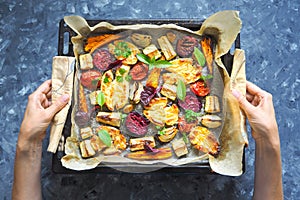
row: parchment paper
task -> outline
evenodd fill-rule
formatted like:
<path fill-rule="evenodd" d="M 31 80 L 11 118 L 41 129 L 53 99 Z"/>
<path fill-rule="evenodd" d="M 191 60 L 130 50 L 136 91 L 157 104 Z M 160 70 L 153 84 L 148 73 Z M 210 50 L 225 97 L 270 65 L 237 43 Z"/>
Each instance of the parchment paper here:
<path fill-rule="evenodd" d="M 57 98 L 63 94 L 69 94 L 72 98 L 73 85 L 73 81 L 75 62 L 75 57 L 56 56 L 53 58 L 52 69 L 52 100 L 53 102 L 57 100 Z M 57 149 L 60 139 L 62 135 L 62 131 L 64 126 L 71 103 L 71 97 L 69 103 L 59 112 L 55 116 L 52 123 L 50 134 L 50 140 L 47 151 L 55 153 Z"/>

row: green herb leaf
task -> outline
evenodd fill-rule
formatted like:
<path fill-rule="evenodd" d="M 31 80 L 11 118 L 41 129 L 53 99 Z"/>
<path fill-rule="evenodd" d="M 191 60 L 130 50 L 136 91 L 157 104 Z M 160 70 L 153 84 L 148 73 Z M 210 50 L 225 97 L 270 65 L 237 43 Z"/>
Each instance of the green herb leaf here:
<path fill-rule="evenodd" d="M 107 76 L 105 77 L 103 82 L 105 83 L 109 83 L 110 81 L 108 77 Z"/>
<path fill-rule="evenodd" d="M 185 84 L 183 80 L 179 79 L 177 83 L 177 88 L 176 93 L 177 91 L 177 96 L 180 100 L 184 101 L 186 96 L 186 88 Z"/>
<path fill-rule="evenodd" d="M 99 81 L 100 81 L 100 78 L 97 78 L 92 80 L 92 85 L 97 86 Z"/>
<path fill-rule="evenodd" d="M 160 135 L 164 135 L 165 133 L 165 127 L 162 128 L 164 129 L 158 130 L 158 134 Z"/>
<path fill-rule="evenodd" d="M 185 110 L 185 120 L 186 118 L 187 122 L 191 122 L 197 119 L 197 117 L 199 117 L 203 115 L 201 113 L 197 113 L 191 110 Z"/>
<path fill-rule="evenodd" d="M 110 147 L 112 142 L 111 136 L 109 135 L 108 131 L 102 129 L 98 131 L 98 135 L 101 140 L 106 146 Z"/>
<path fill-rule="evenodd" d="M 202 79 L 204 81 L 209 80 L 207 79 L 212 79 L 213 77 L 213 75 L 209 74 L 205 76 L 203 75 L 199 78 Z"/>
<path fill-rule="evenodd" d="M 131 54 L 131 49 L 129 48 L 127 43 L 125 42 L 121 42 L 123 41 L 119 42 L 115 45 L 115 49 L 114 51 L 115 55 L 124 57 L 125 58 L 129 57 Z"/>
<path fill-rule="evenodd" d="M 132 76 L 128 74 L 128 75 L 125 76 L 125 80 L 129 82 L 130 81 L 132 80 Z"/>
<path fill-rule="evenodd" d="M 198 63 L 199 63 L 200 66 L 204 66 L 205 64 L 205 58 L 202 52 L 196 47 L 194 47 L 194 53 L 193 53 L 196 58 Z"/>
<path fill-rule="evenodd" d="M 105 101 L 105 96 L 102 91 L 99 91 L 98 96 L 97 94 L 97 99 L 96 99 L 98 104 L 102 107 L 104 105 Z"/>
<path fill-rule="evenodd" d="M 151 61 L 150 57 L 144 54 L 140 53 L 136 55 L 137 59 L 142 62 L 149 65 L 151 62 Z"/>
<path fill-rule="evenodd" d="M 163 60 L 156 60 L 158 61 L 154 61 L 153 64 L 156 68 L 166 68 L 172 65 L 169 61 Z"/>
<path fill-rule="evenodd" d="M 116 79 L 117 82 L 123 82 L 123 77 L 121 76 L 117 76 Z"/>
<path fill-rule="evenodd" d="M 122 76 L 126 71 L 124 68 L 120 68 L 119 71 L 119 72 Z"/>
<path fill-rule="evenodd" d="M 127 116 L 127 114 L 121 114 L 121 122 L 123 123 Z"/>

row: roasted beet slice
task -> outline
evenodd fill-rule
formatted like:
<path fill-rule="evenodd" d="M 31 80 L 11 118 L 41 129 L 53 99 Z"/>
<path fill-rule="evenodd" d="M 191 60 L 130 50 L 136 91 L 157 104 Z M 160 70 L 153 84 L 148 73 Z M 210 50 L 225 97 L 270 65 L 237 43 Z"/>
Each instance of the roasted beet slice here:
<path fill-rule="evenodd" d="M 186 94 L 185 101 L 178 100 L 178 105 L 185 110 L 191 110 L 195 112 L 199 112 L 202 107 L 201 102 L 199 102 L 198 98 L 194 95 L 188 94 L 187 96 Z"/>
<path fill-rule="evenodd" d="M 133 111 L 134 112 L 129 113 L 127 117 L 126 118 L 125 124 L 127 128 L 130 132 L 136 136 L 140 137 L 146 135 L 146 134 L 148 130 L 148 126 L 150 123 L 150 121 L 148 119 L 141 115 L 137 112 Z"/>
<path fill-rule="evenodd" d="M 194 51 L 194 47 L 198 45 L 198 43 L 197 39 L 191 36 L 183 36 L 182 38 L 178 40 L 176 50 L 179 56 L 184 57 L 189 57 L 192 53 Z"/>
<path fill-rule="evenodd" d="M 104 71 L 108 69 L 109 65 L 113 62 L 114 62 L 114 57 L 110 54 L 108 50 L 103 49 L 99 49 L 93 53 L 93 65 L 102 71 Z"/>

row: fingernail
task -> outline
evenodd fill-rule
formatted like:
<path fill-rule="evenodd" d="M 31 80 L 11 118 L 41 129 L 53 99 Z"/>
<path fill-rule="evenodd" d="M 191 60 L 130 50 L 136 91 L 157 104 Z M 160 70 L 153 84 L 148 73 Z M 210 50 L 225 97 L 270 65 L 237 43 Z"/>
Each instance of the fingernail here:
<path fill-rule="evenodd" d="M 232 94 L 235 98 L 239 98 L 241 95 L 239 91 L 235 89 L 232 90 Z"/>
<path fill-rule="evenodd" d="M 69 94 L 63 94 L 65 95 L 61 95 L 63 96 L 61 97 L 63 101 L 64 102 L 68 102 L 69 100 Z"/>

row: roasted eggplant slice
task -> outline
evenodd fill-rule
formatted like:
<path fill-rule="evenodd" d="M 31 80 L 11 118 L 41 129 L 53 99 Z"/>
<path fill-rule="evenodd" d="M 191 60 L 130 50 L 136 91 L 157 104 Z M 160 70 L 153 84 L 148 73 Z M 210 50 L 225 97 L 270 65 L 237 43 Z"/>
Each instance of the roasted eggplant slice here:
<path fill-rule="evenodd" d="M 153 136 L 149 136 L 149 137 L 138 138 L 130 139 L 129 144 L 130 150 L 133 151 L 144 150 L 144 147 L 146 143 L 151 147 L 155 147 L 156 145 L 155 140 Z"/>
<path fill-rule="evenodd" d="M 222 122 L 222 120 L 219 116 L 215 115 L 206 115 L 202 117 L 201 120 L 202 125 L 203 125 L 209 128 L 219 128 L 217 127 L 221 126 Z"/>
<path fill-rule="evenodd" d="M 179 138 L 181 139 L 178 139 L 172 142 L 172 147 L 177 157 L 180 157 L 189 153 L 188 152 L 187 146 L 183 139 L 184 138 Z"/>
<path fill-rule="evenodd" d="M 99 122 L 110 125 L 118 127 L 120 127 L 121 117 L 121 113 L 119 112 L 98 112 L 97 117 L 96 115 L 96 120 Z"/>
<path fill-rule="evenodd" d="M 216 113 L 220 112 L 220 107 L 219 100 L 217 96 L 206 96 L 205 101 L 205 112 L 210 113 Z"/>

